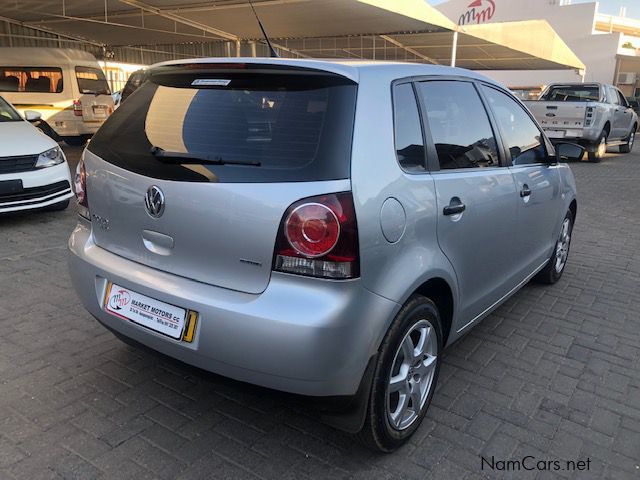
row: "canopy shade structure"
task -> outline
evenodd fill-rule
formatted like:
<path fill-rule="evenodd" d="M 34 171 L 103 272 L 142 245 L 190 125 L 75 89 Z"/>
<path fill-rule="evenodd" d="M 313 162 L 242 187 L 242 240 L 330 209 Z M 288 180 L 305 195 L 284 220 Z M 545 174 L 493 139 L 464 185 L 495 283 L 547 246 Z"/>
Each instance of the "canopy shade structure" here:
<path fill-rule="evenodd" d="M 573 52 L 560 37 L 546 20 L 522 21 L 461 26 L 461 33 L 459 43 L 458 60 L 461 67 L 463 62 L 467 68 L 478 69 L 525 70 L 573 68 L 579 70 L 585 70 L 585 65 Z"/>
<path fill-rule="evenodd" d="M 214 40 L 253 40 L 263 38 L 247 0 L 223 0 L 195 3 L 191 0 L 106 0 L 70 0 L 13 0 L 3 7 L 0 15 L 31 27 L 44 28 L 67 35 L 115 46 L 209 41 Z M 438 11 L 418 0 L 254 0 L 253 4 L 271 38 L 292 38 L 354 35 L 409 31 L 437 31 L 454 29 L 455 25 Z M 381 5 L 393 6 L 381 9 Z"/>
<path fill-rule="evenodd" d="M 451 64 L 474 69 L 582 69 L 583 65 L 546 22 L 520 22 L 459 27 L 437 10 L 421 0 L 254 0 L 255 8 L 276 49 L 288 56 L 381 59 Z M 69 0 L 13 0 L 2 7 L 0 20 L 105 47 L 172 45 L 174 53 L 180 45 L 217 42 L 226 44 L 226 55 L 241 54 L 241 44 L 263 41 L 262 36 L 248 0 Z M 252 53 L 257 51 L 254 43 Z"/>

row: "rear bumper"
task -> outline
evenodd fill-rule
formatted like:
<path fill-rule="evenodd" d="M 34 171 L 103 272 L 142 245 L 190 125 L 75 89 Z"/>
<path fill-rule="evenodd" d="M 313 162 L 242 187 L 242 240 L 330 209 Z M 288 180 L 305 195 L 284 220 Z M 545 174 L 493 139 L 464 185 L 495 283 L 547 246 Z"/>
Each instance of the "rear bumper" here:
<path fill-rule="evenodd" d="M 594 147 L 600 136 L 601 131 L 597 131 L 589 129 L 572 129 L 568 130 L 564 129 L 544 129 L 552 143 L 575 143 L 584 146 L 585 148 Z M 562 137 L 554 137 L 552 133 L 548 130 L 555 131 L 566 131 L 567 133 Z"/>
<path fill-rule="evenodd" d="M 66 162 L 52 167 L 26 172 L 0 175 L 0 181 L 7 180 L 22 180 L 23 186 L 23 191 L 8 195 L 0 195 L 0 213 L 4 213 L 46 207 L 67 200 L 73 196 L 70 174 L 68 164 Z"/>
<path fill-rule="evenodd" d="M 77 121 L 72 121 L 64 122 L 62 125 L 58 124 L 49 124 L 53 131 L 60 137 L 93 136 L 104 122 L 105 121 L 86 122 L 82 120 Z"/>
<path fill-rule="evenodd" d="M 359 280 L 347 281 L 327 281 L 273 272 L 268 288 L 261 295 L 248 294 L 208 285 L 147 267 L 115 255 L 95 245 L 88 222 L 81 221 L 72 234 L 69 243 L 71 252 L 69 263 L 72 282 L 86 309 L 105 326 L 148 347 L 187 363 L 224 376 L 266 387 L 299 394 L 317 396 L 342 396 L 355 394 L 370 357 L 377 351 L 379 341 L 400 306 L 365 289 Z M 101 308 L 108 280 L 153 298 L 196 311 L 199 315 L 194 342 L 188 343 L 175 340 L 107 313 Z"/>
<path fill-rule="evenodd" d="M 590 140 L 583 138 L 564 137 L 566 138 L 552 138 L 550 139 L 553 144 L 564 143 L 574 143 L 580 145 L 585 148 L 586 151 L 593 152 L 597 149 L 597 145 L 595 140 Z"/>

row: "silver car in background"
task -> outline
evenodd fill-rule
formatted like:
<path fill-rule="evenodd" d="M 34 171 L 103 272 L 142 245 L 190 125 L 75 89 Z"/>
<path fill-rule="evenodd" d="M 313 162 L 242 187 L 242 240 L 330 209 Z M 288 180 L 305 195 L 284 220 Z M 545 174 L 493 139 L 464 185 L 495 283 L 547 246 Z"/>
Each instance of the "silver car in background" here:
<path fill-rule="evenodd" d="M 341 407 L 326 413 L 327 422 L 359 436 L 376 450 L 393 451 L 408 439 L 423 419 L 436 385 L 443 350 L 530 280 L 555 283 L 565 268 L 577 206 L 574 178 L 562 158 L 582 156 L 582 148 L 570 144 L 553 147 L 524 106 L 499 84 L 469 71 L 439 66 L 393 63 L 264 59 L 240 59 L 202 59 L 160 64 L 149 69 L 147 81 L 110 117 L 85 150 L 75 181 L 80 210 L 79 222 L 70 239 L 70 269 L 74 286 L 88 311 L 117 336 L 218 374 L 267 387 L 330 400 Z"/>

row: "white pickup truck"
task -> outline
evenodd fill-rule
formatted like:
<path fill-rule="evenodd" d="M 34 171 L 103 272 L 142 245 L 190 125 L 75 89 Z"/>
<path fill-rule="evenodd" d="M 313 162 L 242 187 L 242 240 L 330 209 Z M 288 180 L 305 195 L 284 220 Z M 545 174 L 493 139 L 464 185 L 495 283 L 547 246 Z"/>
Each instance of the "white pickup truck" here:
<path fill-rule="evenodd" d="M 559 83 L 549 85 L 542 93 L 537 101 L 529 101 L 525 102 L 548 136 L 553 141 L 568 141 L 578 143 L 585 147 L 588 153 L 588 161 L 599 162 L 606 152 L 608 147 L 618 146 L 621 153 L 628 153 L 632 149 L 638 124 L 638 117 L 621 92 L 615 86 L 596 83 Z"/>

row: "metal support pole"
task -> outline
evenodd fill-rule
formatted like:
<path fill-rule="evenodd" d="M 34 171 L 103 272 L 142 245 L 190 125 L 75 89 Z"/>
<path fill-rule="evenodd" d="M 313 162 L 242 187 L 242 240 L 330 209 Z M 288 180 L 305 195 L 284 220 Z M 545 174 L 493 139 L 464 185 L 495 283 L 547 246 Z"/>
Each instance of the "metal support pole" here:
<path fill-rule="evenodd" d="M 236 57 L 241 57 L 241 42 L 240 40 L 236 40 Z"/>
<path fill-rule="evenodd" d="M 454 31 L 452 47 L 451 58 L 451 67 L 456 67 L 457 53 L 458 35 L 458 31 Z"/>

